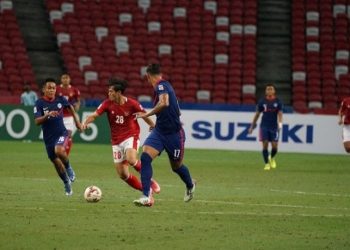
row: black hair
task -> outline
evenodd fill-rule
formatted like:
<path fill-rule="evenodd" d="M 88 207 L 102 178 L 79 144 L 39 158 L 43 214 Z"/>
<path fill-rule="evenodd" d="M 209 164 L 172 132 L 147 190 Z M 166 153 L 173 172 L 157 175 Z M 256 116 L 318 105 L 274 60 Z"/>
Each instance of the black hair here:
<path fill-rule="evenodd" d="M 56 85 L 56 80 L 53 78 L 46 78 L 41 86 L 41 88 L 44 88 L 48 82 L 54 82 Z"/>
<path fill-rule="evenodd" d="M 160 65 L 158 64 L 149 64 L 146 69 L 146 72 L 151 75 L 159 75 L 161 73 L 160 69 Z"/>
<path fill-rule="evenodd" d="M 118 78 L 113 77 L 108 80 L 108 85 L 111 87 L 113 87 L 113 90 L 117 92 L 117 91 L 121 91 L 121 93 L 124 93 L 125 89 L 126 89 L 128 84 L 126 80 Z"/>
<path fill-rule="evenodd" d="M 265 86 L 265 88 L 269 87 L 273 87 L 276 91 L 276 89 L 275 85 L 271 83 L 267 83 Z"/>

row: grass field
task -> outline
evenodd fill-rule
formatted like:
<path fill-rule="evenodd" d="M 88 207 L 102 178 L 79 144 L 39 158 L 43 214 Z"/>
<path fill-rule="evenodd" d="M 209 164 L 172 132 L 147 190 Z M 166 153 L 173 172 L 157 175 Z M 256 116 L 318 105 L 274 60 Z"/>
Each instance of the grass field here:
<path fill-rule="evenodd" d="M 72 150 L 71 161 L 78 178 L 73 187 L 74 194 L 71 198 L 64 195 L 63 187 L 47 157 L 42 143 L 29 143 L 0 141 L 0 196 L 1 208 L 0 249 L 174 249 L 350 249 L 350 156 L 279 153 L 277 160 L 278 166 L 275 171 L 263 171 L 262 155 L 257 152 L 187 150 L 185 160 L 198 184 L 194 200 L 189 203 L 183 203 L 184 186 L 178 177 L 172 172 L 164 154 L 154 162 L 154 175 L 162 187 L 162 192 L 155 197 L 157 203 L 151 208 L 135 207 L 131 202 L 141 195 L 130 188 L 116 176 L 111 157 L 111 147 L 107 145 L 76 144 Z M 92 184 L 99 186 L 103 192 L 103 198 L 99 203 L 89 204 L 83 198 L 84 188 Z"/>

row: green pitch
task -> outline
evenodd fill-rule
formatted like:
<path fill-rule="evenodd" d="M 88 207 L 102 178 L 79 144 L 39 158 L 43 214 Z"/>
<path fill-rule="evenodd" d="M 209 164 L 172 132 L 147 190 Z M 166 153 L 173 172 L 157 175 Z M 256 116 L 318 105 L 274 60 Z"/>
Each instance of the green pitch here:
<path fill-rule="evenodd" d="M 0 141 L 0 197 L 1 201 L 0 218 L 0 249 L 147 249 L 299 249 L 350 249 L 350 156 L 300 154 L 280 153 L 277 158 L 277 170 L 264 171 L 260 152 L 215 151 L 203 150 L 186 150 L 185 161 L 197 182 L 197 187 L 194 200 L 189 203 L 183 203 L 184 186 L 176 174 L 172 173 L 167 160 L 164 154 L 154 162 L 154 176 L 160 184 L 162 189 L 161 194 L 155 196 L 156 204 L 151 208 L 134 207 L 132 201 L 140 196 L 139 192 L 133 190 L 118 178 L 112 162 L 110 145 L 75 144 L 71 156 L 71 163 L 77 173 L 77 181 L 73 184 L 74 196 L 65 197 L 62 184 L 47 157 L 42 143 L 29 143 Z M 89 204 L 83 198 L 83 192 L 86 186 L 95 184 L 103 190 L 103 198 L 99 203 Z"/>

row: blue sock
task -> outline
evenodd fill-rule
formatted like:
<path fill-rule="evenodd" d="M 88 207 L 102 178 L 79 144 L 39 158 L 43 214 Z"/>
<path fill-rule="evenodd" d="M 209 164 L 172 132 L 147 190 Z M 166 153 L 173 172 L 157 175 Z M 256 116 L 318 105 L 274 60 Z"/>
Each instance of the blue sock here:
<path fill-rule="evenodd" d="M 61 179 L 64 183 L 68 183 L 69 181 L 69 179 L 66 173 L 65 172 L 61 173 L 62 172 L 57 171 L 58 174 Z"/>
<path fill-rule="evenodd" d="M 263 151 L 262 152 L 265 164 L 269 163 L 268 162 L 268 150 L 267 149 L 263 149 Z"/>
<path fill-rule="evenodd" d="M 189 189 L 193 187 L 193 184 L 192 179 L 190 173 L 188 169 L 185 165 L 181 165 L 180 167 L 174 170 L 173 168 L 173 171 L 179 175 L 182 180 L 186 185 L 187 188 Z"/>
<path fill-rule="evenodd" d="M 271 158 L 272 158 L 276 155 L 278 150 L 276 149 L 278 148 L 272 148 L 271 153 Z"/>
<path fill-rule="evenodd" d="M 67 173 L 69 177 L 73 182 L 75 178 L 74 179 L 75 173 L 73 169 L 70 164 L 69 160 L 66 162 L 64 162 L 62 161 L 65 167 Z"/>
<path fill-rule="evenodd" d="M 152 160 L 152 159 L 149 154 L 145 153 L 142 153 L 140 158 L 141 160 L 141 169 L 140 174 L 141 172 L 141 178 L 143 193 L 145 196 L 149 196 L 150 188 L 151 184 L 151 180 L 153 173 L 152 164 L 151 166 Z"/>

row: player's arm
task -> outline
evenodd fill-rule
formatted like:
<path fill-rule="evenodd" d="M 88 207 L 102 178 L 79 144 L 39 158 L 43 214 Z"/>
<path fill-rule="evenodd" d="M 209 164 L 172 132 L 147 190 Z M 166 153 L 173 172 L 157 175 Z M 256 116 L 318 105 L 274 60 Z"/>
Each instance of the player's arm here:
<path fill-rule="evenodd" d="M 155 126 L 155 122 L 154 124 L 153 120 L 148 117 L 143 117 L 145 118 L 141 118 L 149 125 L 149 130 L 152 130 Z"/>
<path fill-rule="evenodd" d="M 254 129 L 255 129 L 257 121 L 259 118 L 261 112 L 259 111 L 257 111 L 254 116 L 253 120 L 250 127 L 248 131 L 249 134 L 251 134 Z"/>
<path fill-rule="evenodd" d="M 88 123 L 89 124 L 95 121 L 95 120 L 99 115 L 96 111 L 95 112 L 88 116 L 87 117 L 83 123 L 82 125 L 84 130 L 85 129 L 88 127 Z"/>
<path fill-rule="evenodd" d="M 344 102 L 342 102 L 338 112 L 339 117 L 338 124 L 341 125 L 343 124 L 343 118 L 344 114 L 343 110 Z"/>
<path fill-rule="evenodd" d="M 36 125 L 40 125 L 47 121 L 50 117 L 55 117 L 59 114 L 58 111 L 51 111 L 49 112 L 43 114 L 45 115 L 40 116 L 35 118 L 35 123 Z"/>
<path fill-rule="evenodd" d="M 283 121 L 283 114 L 282 110 L 280 110 L 277 115 L 278 123 L 278 129 L 282 129 Z"/>
<path fill-rule="evenodd" d="M 165 108 L 169 106 L 169 95 L 166 93 L 162 93 L 164 94 L 159 95 L 159 100 L 158 102 L 152 110 L 146 113 L 139 113 L 138 116 L 140 118 L 144 118 L 157 114 L 163 110 Z"/>
<path fill-rule="evenodd" d="M 76 101 L 73 105 L 76 112 L 79 111 L 81 104 L 80 97 L 78 97 Z"/>
<path fill-rule="evenodd" d="M 71 104 L 70 106 L 69 104 L 68 109 L 72 115 L 76 126 L 79 130 L 82 130 L 82 123 L 81 125 L 79 117 L 75 110 L 75 109 Z"/>

